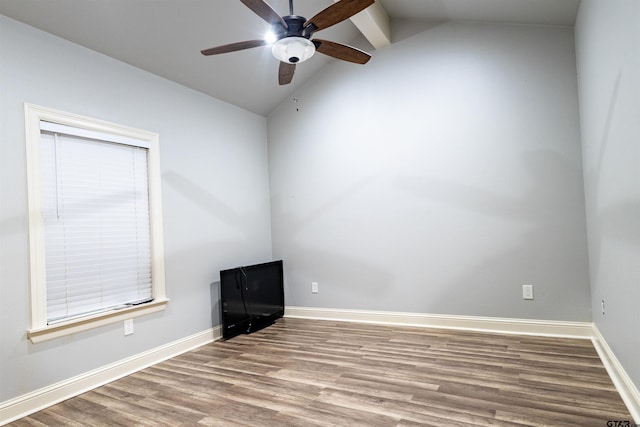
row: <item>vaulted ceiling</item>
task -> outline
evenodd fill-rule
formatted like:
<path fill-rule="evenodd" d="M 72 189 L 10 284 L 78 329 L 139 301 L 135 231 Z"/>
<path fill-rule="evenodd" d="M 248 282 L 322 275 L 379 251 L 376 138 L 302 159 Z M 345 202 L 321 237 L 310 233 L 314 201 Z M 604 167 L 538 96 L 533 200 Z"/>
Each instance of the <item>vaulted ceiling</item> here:
<path fill-rule="evenodd" d="M 336 59 L 318 54 L 298 67 L 292 84 L 280 87 L 277 81 L 278 63 L 267 46 L 221 55 L 206 57 L 200 54 L 200 50 L 214 46 L 263 37 L 270 26 L 237 0 L 0 0 L 0 13 L 14 19 L 201 92 L 265 116 L 321 69 Z M 453 20 L 497 22 L 534 25 L 573 26 L 580 0 L 377 0 L 377 6 L 389 17 L 392 43 L 396 32 L 408 23 Z M 370 52 L 375 60 L 375 49 L 365 36 L 369 37 L 378 30 L 374 19 L 363 24 L 357 17 L 317 33 L 321 38 L 355 46 Z M 335 0 L 295 0 L 295 14 L 310 18 Z M 281 16 L 289 13 L 288 0 L 266 0 Z"/>

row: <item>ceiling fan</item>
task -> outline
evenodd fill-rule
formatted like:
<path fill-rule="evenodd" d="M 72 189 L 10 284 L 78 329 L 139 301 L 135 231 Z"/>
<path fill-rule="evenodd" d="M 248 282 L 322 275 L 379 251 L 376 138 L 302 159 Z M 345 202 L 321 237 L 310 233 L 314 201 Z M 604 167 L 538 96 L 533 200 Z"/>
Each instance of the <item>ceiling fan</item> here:
<path fill-rule="evenodd" d="M 297 64 L 305 61 L 311 57 L 316 51 L 335 58 L 359 64 L 366 64 L 371 57 L 368 53 L 350 46 L 330 41 L 318 39 L 311 39 L 315 32 L 322 30 L 345 20 L 374 4 L 375 0 L 341 0 L 327 7 L 308 20 L 303 17 L 295 15 L 293 11 L 293 0 L 289 0 L 289 15 L 280 16 L 264 0 L 239 0 L 246 6 L 271 25 L 271 39 L 261 39 L 244 41 L 210 48 L 200 51 L 204 55 L 214 55 L 242 50 L 268 45 L 272 45 L 272 53 L 280 61 L 279 72 L 279 85 L 287 85 L 292 81 Z"/>

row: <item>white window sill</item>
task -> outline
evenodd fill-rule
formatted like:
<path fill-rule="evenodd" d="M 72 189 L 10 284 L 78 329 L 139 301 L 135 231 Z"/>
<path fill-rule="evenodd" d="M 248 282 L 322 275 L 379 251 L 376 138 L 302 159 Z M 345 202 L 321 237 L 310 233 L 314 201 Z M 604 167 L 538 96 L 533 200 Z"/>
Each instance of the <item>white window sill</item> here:
<path fill-rule="evenodd" d="M 27 331 L 27 335 L 31 342 L 35 344 L 48 340 L 91 329 L 101 326 L 148 314 L 164 310 L 169 300 L 167 299 L 161 299 L 140 305 L 102 313 L 66 322 L 31 329 Z"/>

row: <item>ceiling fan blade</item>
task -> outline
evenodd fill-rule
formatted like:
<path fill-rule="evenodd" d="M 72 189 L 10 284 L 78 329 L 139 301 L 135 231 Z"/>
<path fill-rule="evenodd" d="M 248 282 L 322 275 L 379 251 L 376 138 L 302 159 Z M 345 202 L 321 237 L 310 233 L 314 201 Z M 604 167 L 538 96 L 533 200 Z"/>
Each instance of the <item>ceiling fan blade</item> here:
<path fill-rule="evenodd" d="M 316 47 L 317 52 L 339 59 L 359 64 L 366 64 L 372 56 L 363 51 L 350 46 L 345 45 L 338 43 L 325 40 L 315 39 L 312 41 Z"/>
<path fill-rule="evenodd" d="M 279 85 L 285 85 L 291 83 L 295 72 L 296 64 L 291 64 L 284 62 L 280 62 L 279 71 Z"/>
<path fill-rule="evenodd" d="M 201 51 L 202 54 L 207 56 L 219 54 L 226 53 L 258 47 L 268 44 L 268 42 L 264 40 L 248 40 L 250 41 L 245 41 L 214 47 L 207 49 Z"/>
<path fill-rule="evenodd" d="M 313 25 L 313 31 L 318 31 L 329 27 L 345 20 L 365 9 L 373 4 L 376 0 L 341 0 L 324 9 L 307 21 L 304 25 L 306 27 Z"/>
<path fill-rule="evenodd" d="M 285 29 L 289 27 L 280 15 L 265 2 L 262 0 L 240 0 L 242 3 L 263 19 L 270 24 L 273 25 L 280 23 Z"/>

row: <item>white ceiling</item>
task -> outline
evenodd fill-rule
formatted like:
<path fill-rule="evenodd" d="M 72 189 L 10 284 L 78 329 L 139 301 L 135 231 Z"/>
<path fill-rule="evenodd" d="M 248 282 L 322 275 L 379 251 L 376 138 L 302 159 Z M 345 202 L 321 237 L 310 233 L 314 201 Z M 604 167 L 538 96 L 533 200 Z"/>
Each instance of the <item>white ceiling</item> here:
<path fill-rule="evenodd" d="M 200 55 L 200 49 L 245 40 L 261 38 L 270 27 L 239 1 L 234 0 L 0 0 L 0 13 L 4 15 L 209 95 L 265 116 L 315 73 L 334 60 L 321 54 L 298 66 L 293 84 L 280 87 L 277 82 L 278 62 L 272 57 L 268 46 L 211 57 Z M 561 26 L 573 26 L 580 0 L 378 0 L 391 18 L 393 35 L 394 27 L 402 25 L 402 20 L 421 21 L 466 20 Z M 372 47 L 363 41 L 357 28 L 348 20 L 317 34 L 321 38 L 357 46 L 372 51 Z M 296 0 L 294 4 L 296 14 L 309 18 L 322 9 L 332 4 L 334 0 Z M 281 15 L 288 15 L 288 0 L 266 0 Z"/>

